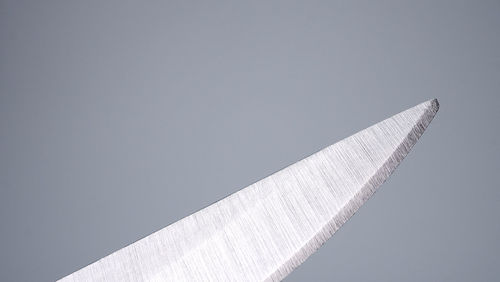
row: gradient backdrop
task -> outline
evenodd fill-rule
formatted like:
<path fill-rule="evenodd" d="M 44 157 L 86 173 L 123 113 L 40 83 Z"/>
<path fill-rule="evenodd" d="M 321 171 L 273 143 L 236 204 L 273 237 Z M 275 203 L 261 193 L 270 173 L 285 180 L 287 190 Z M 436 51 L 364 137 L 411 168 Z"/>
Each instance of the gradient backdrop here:
<path fill-rule="evenodd" d="M 438 97 L 442 108 L 418 144 L 382 189 L 322 248 L 288 277 L 287 281 L 496 281 L 500 275 L 500 190 L 498 185 L 500 152 L 500 1 L 225 1 L 0 1 L 0 281 L 48 281 L 58 279 L 235 191 L 361 129 L 430 98 Z"/>

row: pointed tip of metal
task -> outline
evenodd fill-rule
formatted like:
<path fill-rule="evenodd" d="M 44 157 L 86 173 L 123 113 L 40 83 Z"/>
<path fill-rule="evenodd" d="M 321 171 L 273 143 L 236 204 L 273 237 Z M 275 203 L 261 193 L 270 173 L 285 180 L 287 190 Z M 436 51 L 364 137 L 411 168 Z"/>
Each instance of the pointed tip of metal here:
<path fill-rule="evenodd" d="M 439 102 L 437 98 L 436 98 L 429 100 L 421 104 L 426 104 L 427 108 L 432 116 L 434 116 L 438 111 L 440 107 L 440 106 Z"/>
<path fill-rule="evenodd" d="M 327 222 L 300 250 L 293 255 L 293 259 L 287 261 L 270 277 L 270 281 L 280 280 L 296 267 L 315 251 L 343 225 L 375 192 L 378 188 L 392 173 L 411 150 L 433 119 L 439 109 L 439 103 L 437 99 L 431 99 L 406 110 L 359 132 L 323 150 L 308 158 L 310 163 L 315 163 L 314 169 L 320 168 L 323 173 L 328 175 L 325 186 L 329 187 L 335 196 L 328 195 L 328 189 L 322 190 L 315 185 L 308 186 L 308 191 L 314 195 L 314 199 L 323 198 L 329 198 L 325 205 L 334 206 L 338 208 Z M 293 175 L 304 169 L 300 163 L 295 165 Z"/>
<path fill-rule="evenodd" d="M 440 106 L 439 102 L 437 98 L 435 98 L 422 103 L 421 105 L 425 107 L 425 110 L 423 115 L 420 121 L 423 125 L 424 126 L 424 130 L 433 119 L 440 107 Z"/>
<path fill-rule="evenodd" d="M 397 123 L 401 123 L 400 126 L 409 122 L 411 129 L 404 138 L 401 142 L 402 147 L 408 147 L 403 155 L 406 155 L 427 128 L 430 123 L 434 118 L 440 107 L 437 97 L 426 101 L 416 106 L 391 117 L 391 119 L 397 120 Z M 414 118 L 410 118 L 411 115 Z M 382 122 L 378 124 L 382 124 Z"/>
<path fill-rule="evenodd" d="M 431 107 L 435 113 L 439 110 L 440 105 L 438 100 L 439 99 L 435 98 L 428 101 L 429 102 Z"/>
<path fill-rule="evenodd" d="M 391 117 L 393 119 L 406 120 L 409 116 L 407 115 L 413 116 L 413 122 L 412 129 L 410 133 L 409 140 L 403 142 L 411 142 L 410 146 L 417 142 L 418 139 L 423 133 L 426 129 L 437 113 L 440 107 L 439 101 L 435 98 L 426 101 L 418 105 Z"/>
<path fill-rule="evenodd" d="M 436 109 L 436 112 L 439 108 L 439 102 L 437 98 L 435 98 L 430 101 L 435 105 Z"/>

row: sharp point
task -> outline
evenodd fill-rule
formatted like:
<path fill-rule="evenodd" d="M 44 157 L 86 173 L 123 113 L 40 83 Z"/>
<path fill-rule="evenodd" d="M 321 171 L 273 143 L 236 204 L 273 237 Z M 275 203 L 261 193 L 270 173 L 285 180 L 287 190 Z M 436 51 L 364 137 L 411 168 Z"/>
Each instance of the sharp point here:
<path fill-rule="evenodd" d="M 433 98 L 435 99 L 432 99 L 428 101 L 430 104 L 430 110 L 431 108 L 434 113 L 436 113 L 439 109 L 440 105 L 437 98 Z"/>
<path fill-rule="evenodd" d="M 417 106 L 423 107 L 422 106 L 425 108 L 426 115 L 430 115 L 430 116 L 434 117 L 437 112 L 438 112 L 440 105 L 436 97 L 435 99 L 431 99 L 424 102 Z"/>

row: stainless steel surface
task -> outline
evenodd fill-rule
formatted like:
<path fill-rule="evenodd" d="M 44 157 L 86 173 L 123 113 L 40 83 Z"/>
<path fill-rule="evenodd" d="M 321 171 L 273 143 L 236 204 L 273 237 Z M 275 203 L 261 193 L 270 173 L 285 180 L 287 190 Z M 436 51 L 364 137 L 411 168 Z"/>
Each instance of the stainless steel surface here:
<path fill-rule="evenodd" d="M 65 281 L 275 281 L 281 280 L 316 250 L 342 226 L 387 178 L 407 154 L 433 118 L 439 106 L 435 99 L 423 103 L 361 131 L 235 193 L 218 202 L 156 232 L 60 280 Z"/>

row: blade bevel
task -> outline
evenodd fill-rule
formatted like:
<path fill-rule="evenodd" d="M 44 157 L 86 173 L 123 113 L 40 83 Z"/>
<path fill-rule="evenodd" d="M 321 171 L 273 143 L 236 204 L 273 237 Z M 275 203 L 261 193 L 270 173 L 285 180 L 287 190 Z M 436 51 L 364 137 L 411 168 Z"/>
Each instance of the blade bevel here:
<path fill-rule="evenodd" d="M 281 280 L 316 250 L 342 226 L 390 175 L 423 133 L 439 108 L 438 101 L 434 99 L 418 105 L 370 127 L 334 144 L 243 189 L 110 255 L 64 278 L 60 281 L 166 281 L 222 281 L 276 281 Z"/>

